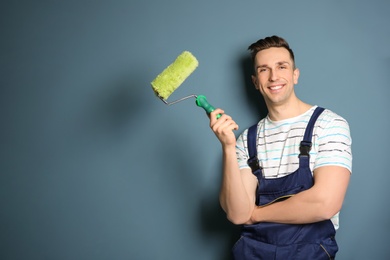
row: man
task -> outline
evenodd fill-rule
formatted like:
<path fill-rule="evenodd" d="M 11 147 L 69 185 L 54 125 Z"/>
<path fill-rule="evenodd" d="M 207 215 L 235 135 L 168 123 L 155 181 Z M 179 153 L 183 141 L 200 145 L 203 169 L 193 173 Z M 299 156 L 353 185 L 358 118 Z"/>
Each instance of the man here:
<path fill-rule="evenodd" d="M 285 40 L 276 35 L 259 40 L 248 47 L 252 54 L 254 68 L 253 83 L 263 96 L 268 109 L 268 115 L 253 127 L 244 131 L 236 141 L 233 131 L 239 129 L 234 120 L 221 109 L 217 109 L 210 114 L 210 126 L 222 145 L 223 159 L 223 175 L 220 196 L 220 203 L 230 221 L 235 224 L 243 225 L 241 237 L 232 250 L 235 259 L 333 259 L 338 249 L 335 239 L 335 231 L 338 227 L 338 213 L 341 209 L 349 181 L 352 167 L 351 140 L 348 123 L 341 117 L 329 110 L 307 104 L 297 97 L 293 86 L 298 83 L 299 70 L 295 65 L 294 54 Z M 223 115 L 217 120 L 217 114 Z"/>

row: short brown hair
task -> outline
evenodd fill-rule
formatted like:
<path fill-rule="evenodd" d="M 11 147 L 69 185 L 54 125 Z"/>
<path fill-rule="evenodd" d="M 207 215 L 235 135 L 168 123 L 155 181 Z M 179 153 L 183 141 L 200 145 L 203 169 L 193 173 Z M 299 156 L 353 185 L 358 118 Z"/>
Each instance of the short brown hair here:
<path fill-rule="evenodd" d="M 263 39 L 261 39 L 254 43 L 249 46 L 248 48 L 251 52 L 252 61 L 254 62 L 257 53 L 262 50 L 268 49 L 274 47 L 280 48 L 284 48 L 288 50 L 290 54 L 290 56 L 293 62 L 293 67 L 295 70 L 295 61 L 294 54 L 287 41 L 284 39 L 278 36 L 274 35 L 274 36 L 267 37 Z"/>

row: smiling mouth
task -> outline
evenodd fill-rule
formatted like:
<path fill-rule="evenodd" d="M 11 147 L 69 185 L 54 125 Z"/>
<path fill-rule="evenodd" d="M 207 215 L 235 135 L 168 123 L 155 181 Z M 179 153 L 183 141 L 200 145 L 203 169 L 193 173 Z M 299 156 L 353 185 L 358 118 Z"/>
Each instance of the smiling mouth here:
<path fill-rule="evenodd" d="M 270 86 L 269 89 L 273 91 L 275 91 L 280 89 L 284 86 L 282 85 L 276 85 L 274 86 Z"/>

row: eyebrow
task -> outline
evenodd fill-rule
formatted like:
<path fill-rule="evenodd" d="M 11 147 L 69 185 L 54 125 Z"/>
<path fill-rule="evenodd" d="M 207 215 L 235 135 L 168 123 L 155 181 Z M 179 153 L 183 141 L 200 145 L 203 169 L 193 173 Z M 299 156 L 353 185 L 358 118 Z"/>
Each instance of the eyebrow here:
<path fill-rule="evenodd" d="M 290 65 L 290 62 L 286 61 L 279 61 L 281 62 L 277 62 L 276 65 L 280 65 L 278 66 L 286 64 Z M 269 67 L 268 65 L 264 64 L 257 66 L 256 69 L 261 68 L 265 68 Z"/>
<path fill-rule="evenodd" d="M 290 62 L 286 61 L 282 61 L 277 63 L 278 65 L 282 65 L 286 64 L 290 65 Z"/>

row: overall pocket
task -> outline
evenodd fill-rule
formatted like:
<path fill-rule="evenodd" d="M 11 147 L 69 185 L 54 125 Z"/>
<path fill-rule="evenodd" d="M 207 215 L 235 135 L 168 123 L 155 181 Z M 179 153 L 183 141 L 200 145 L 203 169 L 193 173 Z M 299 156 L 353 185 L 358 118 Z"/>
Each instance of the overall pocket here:
<path fill-rule="evenodd" d="M 279 190 L 277 191 L 269 191 L 271 190 L 263 191 L 258 191 L 257 193 L 256 204 L 260 206 L 266 206 L 270 204 L 285 200 L 304 190 L 304 186 L 300 185 L 292 188 Z"/>
<path fill-rule="evenodd" d="M 335 258 L 335 256 L 336 252 L 331 248 L 329 248 L 323 244 L 316 243 L 312 243 L 310 244 L 304 244 L 298 245 L 297 252 L 298 252 L 297 259 L 308 260 L 316 259 L 317 260 L 331 260 Z"/>

